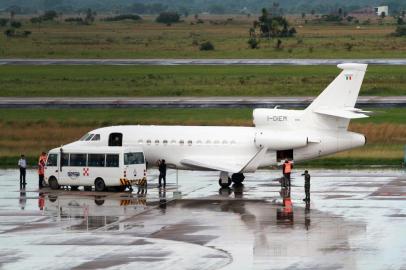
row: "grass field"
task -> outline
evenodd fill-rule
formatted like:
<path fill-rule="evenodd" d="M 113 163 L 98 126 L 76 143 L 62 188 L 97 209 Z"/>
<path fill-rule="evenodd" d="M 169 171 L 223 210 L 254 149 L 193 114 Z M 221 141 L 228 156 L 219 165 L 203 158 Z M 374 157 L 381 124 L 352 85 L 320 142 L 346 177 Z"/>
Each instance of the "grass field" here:
<path fill-rule="evenodd" d="M 54 147 L 76 140 L 90 130 L 101 126 L 121 124 L 170 124 L 193 125 L 229 125 L 252 126 L 252 109 L 87 109 L 48 109 L 44 110 L 28 109 L 0 109 L 0 161 L 0 166 L 14 166 L 19 154 L 24 153 L 29 157 L 32 164 L 39 152 L 48 150 Z M 383 111 L 379 108 L 380 112 L 368 119 L 352 121 L 350 130 L 363 133 L 368 137 L 368 146 L 337 154 L 328 158 L 312 161 L 304 165 L 309 166 L 350 166 L 354 164 L 375 165 L 387 165 L 400 166 L 403 155 L 403 146 L 406 142 L 406 109 L 390 109 Z"/>
<path fill-rule="evenodd" d="M 154 22 L 154 17 L 144 16 L 144 20 L 140 22 L 104 22 L 98 21 L 92 25 L 80 25 L 63 22 L 63 18 L 55 22 L 49 22 L 39 25 L 33 25 L 24 17 L 22 30 L 27 30 L 33 32 L 28 38 L 8 38 L 4 35 L 0 35 L 0 57 L 63 58 L 238 58 L 388 58 L 395 58 L 404 57 L 406 52 L 406 38 L 394 37 L 390 35 L 396 28 L 393 18 L 386 18 L 382 25 L 375 24 L 369 25 L 325 25 L 304 24 L 303 20 L 290 19 L 297 32 L 297 36 L 293 38 L 282 38 L 282 49 L 275 49 L 276 40 L 261 40 L 260 49 L 250 49 L 247 43 L 249 29 L 256 17 L 247 18 L 246 16 L 226 15 L 202 17 L 204 24 L 195 24 L 195 19 L 191 16 L 183 22 L 168 26 Z M 215 47 L 215 51 L 200 51 L 198 45 L 205 41 L 211 41 Z M 0 26 L 0 31 L 3 32 L 8 28 Z"/>
<path fill-rule="evenodd" d="M 147 96 L 316 96 L 339 74 L 340 70 L 333 66 L 0 66 L 0 96 Z M 377 95 L 381 96 L 394 95 L 406 95 L 406 66 L 370 66 L 367 71 L 360 95 Z"/>

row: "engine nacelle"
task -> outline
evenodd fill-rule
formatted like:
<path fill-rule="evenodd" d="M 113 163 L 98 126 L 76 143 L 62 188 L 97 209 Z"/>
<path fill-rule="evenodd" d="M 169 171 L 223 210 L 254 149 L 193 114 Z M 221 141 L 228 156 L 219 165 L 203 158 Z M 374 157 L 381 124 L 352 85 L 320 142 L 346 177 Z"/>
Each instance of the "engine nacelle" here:
<path fill-rule="evenodd" d="M 255 143 L 257 147 L 265 147 L 272 150 L 285 150 L 299 148 L 306 146 L 308 143 L 308 137 L 302 134 L 295 132 L 277 132 L 269 130 L 258 130 L 255 139 Z"/>

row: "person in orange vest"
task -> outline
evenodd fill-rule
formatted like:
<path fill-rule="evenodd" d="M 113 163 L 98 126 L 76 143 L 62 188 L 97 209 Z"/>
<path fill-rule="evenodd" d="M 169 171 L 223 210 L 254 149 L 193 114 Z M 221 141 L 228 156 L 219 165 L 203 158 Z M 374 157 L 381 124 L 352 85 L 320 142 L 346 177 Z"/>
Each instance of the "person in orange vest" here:
<path fill-rule="evenodd" d="M 291 177 L 290 179 L 291 172 L 293 168 L 293 164 L 288 160 L 286 158 L 284 165 L 283 163 L 282 171 L 283 169 L 283 174 L 285 178 L 286 181 L 284 186 L 290 188 L 291 184 Z"/>
<path fill-rule="evenodd" d="M 43 188 L 43 184 L 45 171 L 45 167 L 47 156 L 45 152 L 42 152 L 42 153 L 39 158 L 38 166 L 39 184 L 39 189 L 41 189 Z"/>

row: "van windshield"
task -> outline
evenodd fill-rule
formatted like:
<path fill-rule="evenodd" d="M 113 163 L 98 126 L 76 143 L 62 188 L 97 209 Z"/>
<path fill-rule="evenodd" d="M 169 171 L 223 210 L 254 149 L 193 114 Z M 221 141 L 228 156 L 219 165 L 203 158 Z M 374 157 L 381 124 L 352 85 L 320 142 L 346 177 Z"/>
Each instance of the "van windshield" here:
<path fill-rule="evenodd" d="M 124 165 L 139 164 L 143 164 L 144 162 L 144 156 L 142 152 L 133 152 L 131 153 L 125 153 L 124 156 Z"/>

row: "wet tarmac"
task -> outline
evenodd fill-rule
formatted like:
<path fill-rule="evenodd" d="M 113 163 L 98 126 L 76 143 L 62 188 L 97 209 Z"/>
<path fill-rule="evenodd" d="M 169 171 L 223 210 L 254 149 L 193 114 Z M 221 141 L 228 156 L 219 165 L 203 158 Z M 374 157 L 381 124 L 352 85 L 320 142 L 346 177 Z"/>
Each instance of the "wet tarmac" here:
<path fill-rule="evenodd" d="M 229 189 L 219 189 L 215 172 L 201 172 L 179 171 L 177 187 L 176 182 L 176 171 L 168 171 L 168 185 L 165 190 L 156 188 L 156 171 L 150 171 L 148 193 L 144 195 L 125 193 L 100 193 L 68 190 L 52 191 L 45 189 L 38 193 L 35 171 L 29 171 L 28 176 L 29 181 L 25 189 L 19 190 L 16 170 L 0 170 L 0 269 L 127 269 L 143 267 L 150 269 L 406 269 L 406 176 L 403 171 L 377 169 L 368 171 L 318 170 L 310 171 L 312 178 L 312 194 L 310 205 L 303 202 L 303 180 L 298 171 L 294 173 L 290 193 L 281 188 L 277 179 L 281 173 L 276 171 L 259 171 L 254 174 L 247 174 L 243 185 L 233 186 Z"/>
<path fill-rule="evenodd" d="M 4 58 L 0 60 L 0 65 L 336 65 L 345 62 L 384 65 L 406 65 L 406 58 L 391 59 L 389 58 L 365 59 L 297 59 L 293 58 L 281 59 L 52 59 L 18 58 Z"/>

